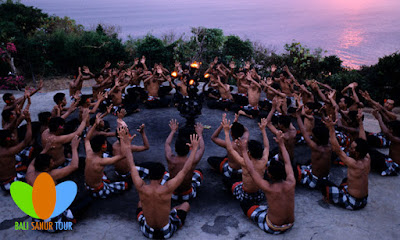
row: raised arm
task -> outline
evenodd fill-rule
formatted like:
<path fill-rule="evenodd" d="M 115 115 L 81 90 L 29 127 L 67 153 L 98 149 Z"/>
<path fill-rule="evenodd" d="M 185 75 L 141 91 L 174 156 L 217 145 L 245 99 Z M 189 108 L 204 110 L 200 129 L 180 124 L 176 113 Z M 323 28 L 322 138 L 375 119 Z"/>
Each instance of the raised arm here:
<path fill-rule="evenodd" d="M 398 143 L 400 143 L 400 138 L 393 135 L 386 125 L 385 124 L 382 119 L 382 117 L 380 113 L 376 110 L 375 109 L 372 113 L 374 117 L 378 120 L 381 130 L 388 138 L 391 141 Z"/>
<path fill-rule="evenodd" d="M 237 151 L 233 149 L 232 143 L 230 139 L 230 135 L 229 133 L 231 126 L 230 121 L 226 119 L 226 115 L 223 115 L 221 124 L 223 127 L 225 135 L 226 148 L 228 152 L 233 158 L 235 161 L 239 163 L 240 163 L 243 167 L 244 163 L 242 158 Z"/>
<path fill-rule="evenodd" d="M 280 131 L 279 131 L 275 139 L 279 146 L 283 160 L 284 160 L 285 171 L 287 176 L 286 177 L 286 181 L 292 182 L 295 183 L 295 179 L 292 165 L 291 164 L 290 156 L 289 155 L 287 150 L 285 146 L 283 133 Z"/>
<path fill-rule="evenodd" d="M 26 131 L 24 140 L 16 145 L 10 148 L 9 148 L 8 152 L 10 155 L 14 155 L 17 154 L 23 150 L 30 142 L 32 138 L 32 128 L 30 115 L 29 111 L 24 111 L 24 116 L 27 123 L 27 129 Z"/>
<path fill-rule="evenodd" d="M 185 177 L 189 172 L 191 170 L 194 163 L 196 152 L 198 150 L 199 142 L 199 137 L 195 134 L 194 134 L 190 136 L 190 144 L 188 144 L 191 149 L 191 152 L 188 158 L 183 167 L 174 178 L 170 179 L 164 186 L 166 186 L 169 193 L 171 193 L 181 184 Z"/>
<path fill-rule="evenodd" d="M 278 131 L 272 123 L 271 121 L 272 117 L 274 114 L 276 110 L 277 102 L 277 100 L 275 96 L 274 99 L 272 101 L 272 106 L 271 110 L 268 115 L 267 118 L 267 126 L 274 135 L 276 135 Z"/>
<path fill-rule="evenodd" d="M 143 141 L 143 146 L 131 145 L 131 150 L 134 152 L 141 152 L 149 149 L 150 147 L 149 142 L 147 136 L 145 132 L 145 124 L 143 124 L 136 130 L 141 134 Z"/>
<path fill-rule="evenodd" d="M 337 140 L 335 131 L 334 126 L 337 123 L 332 121 L 330 117 L 328 117 L 323 121 L 329 130 L 329 137 L 332 148 L 332 149 L 347 166 L 354 166 L 355 162 L 355 160 L 347 156 L 347 154 L 342 150 L 340 145 Z"/>
<path fill-rule="evenodd" d="M 79 165 L 79 160 L 78 149 L 79 143 L 81 139 L 76 135 L 73 139 L 71 143 L 72 153 L 72 159 L 71 163 L 67 166 L 59 169 L 54 169 L 50 171 L 50 174 L 53 178 L 56 181 L 60 179 L 64 178 L 69 175 L 74 171 L 78 169 Z M 50 142 L 48 142 L 48 144 L 53 144 Z"/>
<path fill-rule="evenodd" d="M 317 149 L 318 147 L 316 143 L 312 140 L 310 138 L 309 134 L 307 134 L 305 127 L 300 115 L 300 110 L 302 109 L 298 109 L 296 112 L 296 116 L 298 125 L 301 132 L 308 146 L 312 149 Z"/>
<path fill-rule="evenodd" d="M 359 138 L 366 140 L 367 140 L 366 134 L 364 128 L 363 119 L 364 117 L 362 109 L 359 109 L 358 112 L 357 116 L 357 120 L 359 124 Z"/>
<path fill-rule="evenodd" d="M 223 140 L 219 138 L 219 135 L 223 128 L 221 124 L 214 132 L 211 137 L 211 140 L 216 144 L 221 147 L 227 148 L 226 147 L 226 142 Z M 224 115 L 226 116 L 225 112 Z"/>
<path fill-rule="evenodd" d="M 175 134 L 178 130 L 179 126 L 179 122 L 176 121 L 176 119 L 171 119 L 169 125 L 171 131 L 165 142 L 165 146 L 164 144 L 165 150 L 165 154 L 167 161 L 170 161 L 172 157 L 173 153 L 172 155 L 171 143 L 173 138 Z"/>
<path fill-rule="evenodd" d="M 81 135 L 86 125 L 86 123 L 89 117 L 89 109 L 84 109 L 82 116 L 82 121 L 78 128 L 75 132 L 65 135 L 57 136 L 57 142 L 60 143 L 64 144 L 72 141 L 72 140 L 75 136 L 76 135 Z"/>
<path fill-rule="evenodd" d="M 196 133 L 199 137 L 199 148 L 197 152 L 196 152 L 194 164 L 195 165 L 200 161 L 203 155 L 205 150 L 205 146 L 204 142 L 203 133 L 204 128 L 202 124 L 200 123 L 196 123 L 195 127 L 195 131 Z"/>
<path fill-rule="evenodd" d="M 268 122 L 266 118 L 262 118 L 260 123 L 258 123 L 258 125 L 261 131 L 263 139 L 264 149 L 264 153 L 268 152 L 269 154 L 269 141 L 267 136 L 266 129 L 265 129 L 267 125 Z"/>

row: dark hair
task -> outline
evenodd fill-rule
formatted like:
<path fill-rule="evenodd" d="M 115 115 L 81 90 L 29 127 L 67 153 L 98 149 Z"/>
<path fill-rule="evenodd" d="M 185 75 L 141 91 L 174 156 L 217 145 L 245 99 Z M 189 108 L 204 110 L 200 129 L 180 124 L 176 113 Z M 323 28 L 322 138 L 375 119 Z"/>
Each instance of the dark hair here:
<path fill-rule="evenodd" d="M 91 95 L 81 95 L 80 101 L 78 105 L 81 106 L 83 106 L 87 101 L 89 99 L 93 96 Z"/>
<path fill-rule="evenodd" d="M 7 129 L 2 129 L 4 130 L 0 130 L 0 145 L 1 147 L 5 147 L 7 146 L 7 142 L 8 142 L 7 138 L 11 138 L 12 131 L 11 133 L 11 131 Z"/>
<path fill-rule="evenodd" d="M 250 140 L 248 143 L 248 149 L 250 153 L 251 156 L 256 159 L 260 159 L 262 158 L 264 149 L 263 144 L 258 141 L 254 140 Z"/>
<path fill-rule="evenodd" d="M 12 93 L 5 93 L 3 96 L 4 103 L 6 100 L 10 100 L 13 95 Z"/>
<path fill-rule="evenodd" d="M 349 107 L 354 104 L 354 100 L 352 98 L 345 96 L 341 97 L 344 98 L 344 101 L 347 106 L 348 107 Z"/>
<path fill-rule="evenodd" d="M 143 64 L 140 62 L 136 65 L 136 68 L 144 68 Z"/>
<path fill-rule="evenodd" d="M 289 77 L 289 74 L 285 71 L 281 71 L 280 74 L 283 74 L 284 77 L 287 78 Z"/>
<path fill-rule="evenodd" d="M 369 147 L 370 149 L 368 142 L 365 140 L 360 138 L 356 138 L 354 141 L 357 145 L 355 149 L 355 151 L 359 153 L 359 157 L 362 158 L 364 158 L 369 152 Z"/>
<path fill-rule="evenodd" d="M 320 125 L 316 126 L 312 129 L 313 136 L 316 138 L 315 141 L 317 144 L 318 145 L 327 145 L 329 142 L 329 130 L 326 126 Z"/>
<path fill-rule="evenodd" d="M 284 163 L 278 160 L 271 159 L 268 168 L 268 172 L 272 177 L 273 178 L 272 180 L 278 181 L 282 180 L 285 180 L 287 175 L 286 175 Z"/>
<path fill-rule="evenodd" d="M 349 111 L 347 115 L 347 116 L 349 119 L 352 126 L 354 126 L 358 127 L 359 125 L 359 124 L 357 120 L 358 111 Z"/>
<path fill-rule="evenodd" d="M 400 121 L 396 120 L 392 121 L 391 120 L 388 124 L 388 126 L 391 130 L 392 128 L 393 134 L 396 137 L 400 137 Z"/>
<path fill-rule="evenodd" d="M 90 140 L 91 147 L 93 151 L 93 152 L 97 153 L 101 151 L 103 144 L 105 144 L 106 138 L 105 136 L 101 135 L 97 135 Z"/>
<path fill-rule="evenodd" d="M 103 75 L 100 73 L 96 73 L 94 77 L 96 78 L 94 79 L 97 79 L 101 76 Z"/>
<path fill-rule="evenodd" d="M 147 164 L 146 166 L 149 171 L 149 179 L 152 180 L 158 180 L 162 179 L 163 176 L 165 172 L 165 168 L 163 164 L 162 163 L 154 162 L 150 164 Z"/>
<path fill-rule="evenodd" d="M 276 90 L 280 90 L 281 92 L 281 85 L 278 83 L 277 82 L 273 82 L 271 85 L 271 87 L 275 89 Z"/>
<path fill-rule="evenodd" d="M 51 118 L 48 125 L 49 125 L 49 131 L 52 132 L 56 132 L 59 128 L 60 126 L 64 126 L 65 124 L 65 120 L 63 118 L 59 117 L 55 117 Z"/>
<path fill-rule="evenodd" d="M 7 109 L 2 112 L 2 117 L 5 122 L 9 122 L 10 120 L 11 115 L 13 115 L 13 109 Z"/>
<path fill-rule="evenodd" d="M 286 128 L 289 128 L 291 123 L 291 118 L 289 116 L 285 115 L 280 115 L 278 119 L 278 123 L 282 125 Z"/>
<path fill-rule="evenodd" d="M 51 156 L 47 154 L 40 154 L 36 157 L 34 165 L 36 171 L 42 172 L 44 171 L 50 166 Z"/>
<path fill-rule="evenodd" d="M 245 129 L 243 125 L 237 122 L 232 123 L 231 132 L 233 139 L 238 139 L 236 138 L 242 137 L 243 133 L 244 133 Z"/>
<path fill-rule="evenodd" d="M 51 119 L 51 113 L 47 111 L 45 112 L 40 112 L 38 115 L 39 122 L 43 125 L 47 125 L 49 122 L 50 117 Z"/>
<path fill-rule="evenodd" d="M 60 92 L 58 93 L 56 93 L 53 97 L 54 102 L 57 104 L 58 104 L 63 101 L 63 100 L 65 96 L 65 94 Z"/>
<path fill-rule="evenodd" d="M 188 154 L 190 149 L 188 145 L 186 144 L 187 142 L 180 138 L 178 138 L 175 143 L 175 149 L 176 153 L 180 156 L 186 156 Z"/>

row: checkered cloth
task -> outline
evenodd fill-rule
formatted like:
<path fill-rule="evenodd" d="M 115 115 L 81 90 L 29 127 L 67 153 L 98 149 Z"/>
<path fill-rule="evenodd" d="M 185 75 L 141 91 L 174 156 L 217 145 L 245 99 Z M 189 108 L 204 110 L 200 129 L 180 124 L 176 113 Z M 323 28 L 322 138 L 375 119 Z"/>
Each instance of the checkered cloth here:
<path fill-rule="evenodd" d="M 232 176 L 239 175 L 243 174 L 242 173 L 242 169 L 233 169 L 233 168 L 229 166 L 228 162 L 228 158 L 226 158 L 221 162 L 220 167 L 220 171 L 224 176 L 228 178 L 232 178 Z"/>
<path fill-rule="evenodd" d="M 25 161 L 27 160 L 31 160 L 32 156 L 32 151 L 33 153 L 34 148 L 33 146 L 29 146 L 27 147 L 17 154 L 16 154 L 15 158 L 17 162 L 21 162 L 25 160 Z"/>
<path fill-rule="evenodd" d="M 337 130 L 335 130 L 336 137 L 341 147 L 345 148 L 343 149 L 347 149 L 349 148 L 351 144 L 351 140 L 349 136 L 342 132 Z"/>
<path fill-rule="evenodd" d="M 248 200 L 258 204 L 265 200 L 265 194 L 259 189 L 257 192 L 251 193 L 246 192 L 243 188 L 243 182 L 241 181 L 242 182 L 237 182 L 232 185 L 232 192 L 236 199 L 237 199 L 240 201 Z"/>
<path fill-rule="evenodd" d="M 313 174 L 312 173 L 312 166 L 311 164 L 309 165 L 298 165 L 297 168 L 299 174 L 298 175 L 298 182 L 312 189 L 318 187 L 321 180 L 328 180 L 328 176 L 321 179 L 320 179 Z"/>
<path fill-rule="evenodd" d="M 285 224 L 281 226 L 279 226 L 272 224 L 268 218 L 268 208 L 269 207 L 265 206 L 253 205 L 255 206 L 250 207 L 248 211 L 247 210 L 247 215 L 251 220 L 257 224 L 259 228 L 263 230 L 267 233 L 277 235 L 277 234 L 281 234 L 285 232 L 290 229 L 293 225 L 293 223 Z"/>
<path fill-rule="evenodd" d="M 203 180 L 203 176 L 202 172 L 198 170 L 194 170 L 193 172 L 192 181 L 192 186 L 189 190 L 185 192 L 179 193 L 174 192 L 172 196 L 172 199 L 178 201 L 187 201 L 193 199 L 197 196 L 197 188 L 200 187 Z"/>
<path fill-rule="evenodd" d="M 65 161 L 58 167 L 56 168 L 59 169 L 66 167 L 66 166 L 70 165 L 70 164 L 72 160 L 72 158 L 65 158 Z"/>
<path fill-rule="evenodd" d="M 400 174 L 400 169 L 399 165 L 395 162 L 389 157 L 386 157 L 385 160 L 386 168 L 385 170 L 381 172 L 381 176 L 396 176 Z"/>
<path fill-rule="evenodd" d="M 86 183 L 85 182 L 86 189 L 92 192 L 92 196 L 96 198 L 107 198 L 109 195 L 119 193 L 125 190 L 127 190 L 128 186 L 128 183 L 124 181 L 116 182 L 110 182 L 104 174 L 103 173 L 102 181 L 101 185 L 96 188 L 93 188 L 86 185 Z"/>
<path fill-rule="evenodd" d="M 326 192 L 325 197 L 334 204 L 349 210 L 358 210 L 364 208 L 366 205 L 368 196 L 364 197 L 365 198 L 358 199 L 350 195 L 348 192 L 347 178 L 345 178 L 339 187 L 333 186 L 326 186 Z"/>
<path fill-rule="evenodd" d="M 51 218 L 45 220 L 32 218 L 32 222 L 51 222 L 53 223 L 53 227 L 51 230 L 50 228 L 47 230 L 43 230 L 43 232 L 48 232 L 52 233 L 62 231 L 60 230 L 56 231 L 55 228 L 55 223 L 60 222 L 71 222 L 73 227 L 74 224 L 76 224 L 76 220 L 73 215 L 70 209 L 68 209 L 59 215 L 55 217 Z"/>
<path fill-rule="evenodd" d="M 385 134 L 381 132 L 377 133 L 369 133 L 369 135 L 373 136 L 379 139 L 380 143 L 378 147 L 377 145 L 376 147 L 383 148 L 388 148 L 390 146 L 391 142 L 391 141 L 387 139 Z"/>
<path fill-rule="evenodd" d="M 169 223 L 166 225 L 161 229 L 155 229 L 151 227 L 148 225 L 141 209 L 138 209 L 139 213 L 137 215 L 137 219 L 139 222 L 140 228 L 144 236 L 148 238 L 163 239 L 167 239 L 171 237 L 183 224 L 181 220 L 178 216 L 178 213 L 176 209 L 172 209 L 169 216 Z"/>

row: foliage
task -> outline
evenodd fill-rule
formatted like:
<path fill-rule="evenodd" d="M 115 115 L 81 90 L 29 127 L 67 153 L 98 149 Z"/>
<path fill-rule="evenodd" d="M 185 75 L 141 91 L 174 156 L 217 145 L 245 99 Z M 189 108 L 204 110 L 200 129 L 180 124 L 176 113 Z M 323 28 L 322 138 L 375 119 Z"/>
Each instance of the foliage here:
<path fill-rule="evenodd" d="M 252 56 L 253 50 L 251 42 L 249 40 L 243 41 L 237 36 L 232 36 L 232 35 L 227 37 L 225 42 L 224 43 L 222 53 L 225 56 L 231 56 L 239 60 L 250 60 Z"/>

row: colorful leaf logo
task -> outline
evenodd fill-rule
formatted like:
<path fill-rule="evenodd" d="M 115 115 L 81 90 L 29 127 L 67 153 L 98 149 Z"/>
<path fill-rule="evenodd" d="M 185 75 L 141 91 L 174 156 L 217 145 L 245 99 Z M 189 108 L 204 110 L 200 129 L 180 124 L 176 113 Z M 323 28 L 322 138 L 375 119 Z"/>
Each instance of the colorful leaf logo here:
<path fill-rule="evenodd" d="M 10 190 L 11 196 L 16 204 L 23 212 L 32 217 L 43 220 L 57 216 L 70 206 L 74 199 L 77 193 L 77 185 L 72 181 L 66 181 L 55 186 L 55 184 L 51 176 L 46 173 L 41 173 L 35 180 L 33 187 L 26 183 L 18 181 L 12 183 Z"/>

